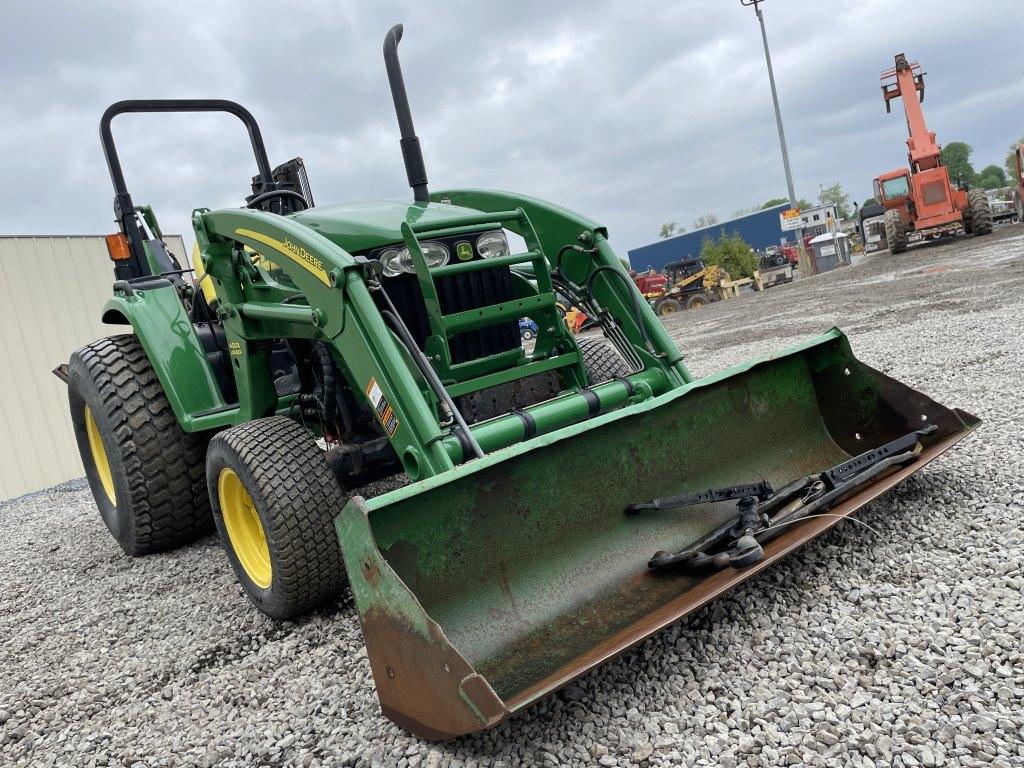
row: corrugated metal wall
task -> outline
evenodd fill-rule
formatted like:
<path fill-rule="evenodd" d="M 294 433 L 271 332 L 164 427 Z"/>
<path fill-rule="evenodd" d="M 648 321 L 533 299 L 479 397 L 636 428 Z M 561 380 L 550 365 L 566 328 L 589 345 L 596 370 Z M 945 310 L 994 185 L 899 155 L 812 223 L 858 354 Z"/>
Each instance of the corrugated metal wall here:
<path fill-rule="evenodd" d="M 99 337 L 129 331 L 121 326 L 104 326 L 100 321 L 102 304 L 112 295 L 113 270 L 102 236 L 75 236 L 67 237 L 0 237 L 0 432 L 0 501 L 84 475 L 69 419 L 65 385 L 50 372 L 57 364 L 67 362 L 72 351 Z M 180 236 L 167 237 L 168 246 L 184 265 L 184 244 Z"/>
<path fill-rule="evenodd" d="M 700 229 L 664 239 L 628 251 L 629 262 L 634 269 L 643 270 L 652 267 L 659 272 L 669 263 L 698 257 L 705 237 L 717 239 L 722 231 L 729 235 L 737 231 L 752 248 L 761 249 L 771 245 L 779 245 L 781 238 L 795 239 L 793 233 L 782 233 L 778 213 L 789 208 L 787 203 Z"/>

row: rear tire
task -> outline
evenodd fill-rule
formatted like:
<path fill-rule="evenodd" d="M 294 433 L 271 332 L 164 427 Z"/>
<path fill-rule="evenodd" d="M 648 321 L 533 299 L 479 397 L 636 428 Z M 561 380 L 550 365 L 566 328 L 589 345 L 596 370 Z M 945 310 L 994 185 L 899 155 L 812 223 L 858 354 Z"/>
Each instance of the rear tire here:
<path fill-rule="evenodd" d="M 668 297 L 663 297 L 655 302 L 653 309 L 658 316 L 663 316 L 675 313 L 681 311 L 681 305 L 676 299 Z"/>
<path fill-rule="evenodd" d="M 297 422 L 284 417 L 270 417 L 238 425 L 217 435 L 210 443 L 206 465 L 207 484 L 216 526 L 229 560 L 246 595 L 265 614 L 279 621 L 294 618 L 336 598 L 345 583 L 343 560 L 333 521 L 347 500 L 320 449 L 309 432 Z"/>
<path fill-rule="evenodd" d="M 907 226 L 900 216 L 899 212 L 894 209 L 889 209 L 884 216 L 884 227 L 890 253 L 895 255 L 906 251 L 908 243 L 908 235 Z"/>
<path fill-rule="evenodd" d="M 602 338 L 583 338 L 577 340 L 583 359 L 584 366 L 587 372 L 588 385 L 592 386 L 616 378 L 630 375 L 631 371 L 629 367 L 612 345 Z"/>
<path fill-rule="evenodd" d="M 977 236 L 990 234 L 993 229 L 993 225 L 991 209 L 988 199 L 983 190 L 979 189 L 972 189 L 967 192 L 969 206 L 970 226 L 969 233 Z"/>
<path fill-rule="evenodd" d="M 180 427 L 164 391 L 139 340 L 133 335 L 122 335 L 98 340 L 74 352 L 70 357 L 68 392 L 71 419 L 87 478 L 104 523 L 127 554 L 137 556 L 178 547 L 212 530 L 212 519 L 204 478 L 204 462 L 209 433 L 185 433 Z"/>

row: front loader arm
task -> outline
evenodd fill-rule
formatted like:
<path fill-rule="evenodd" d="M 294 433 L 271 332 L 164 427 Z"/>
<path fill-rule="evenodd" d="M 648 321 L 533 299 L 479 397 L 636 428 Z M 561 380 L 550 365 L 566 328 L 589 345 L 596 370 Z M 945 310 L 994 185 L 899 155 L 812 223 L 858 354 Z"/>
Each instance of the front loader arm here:
<path fill-rule="evenodd" d="M 440 441 L 442 434 L 433 408 L 423 394 L 391 332 L 375 304 L 367 284 L 363 263 L 319 233 L 286 217 L 242 208 L 213 211 L 196 211 L 193 221 L 208 274 L 212 275 L 233 360 L 233 368 L 239 393 L 239 422 L 270 415 L 276 408 L 276 394 L 269 368 L 268 340 L 279 338 L 323 339 L 331 345 L 335 360 L 354 394 L 375 414 L 410 476 L 430 476 L 453 466 Z M 284 303 L 273 296 L 274 288 L 265 284 L 259 271 L 249 265 L 237 245 L 246 245 L 278 266 L 290 279 L 306 302 Z"/>

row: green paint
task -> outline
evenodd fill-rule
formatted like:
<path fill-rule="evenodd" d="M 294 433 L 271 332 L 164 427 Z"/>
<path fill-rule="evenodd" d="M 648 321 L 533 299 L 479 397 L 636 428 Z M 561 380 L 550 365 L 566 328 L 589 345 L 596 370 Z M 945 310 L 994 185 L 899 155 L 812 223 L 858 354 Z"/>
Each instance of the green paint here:
<path fill-rule="evenodd" d="M 459 217 L 477 212 L 455 205 L 447 205 L 436 203 L 425 205 L 394 201 L 375 201 L 371 202 L 355 202 L 341 205 L 319 206 L 310 210 L 294 214 L 289 218 L 301 225 L 312 229 L 349 253 L 357 253 L 401 242 L 401 224 L 408 223 L 444 224 Z"/>
<path fill-rule="evenodd" d="M 655 550 L 681 548 L 714 528 L 736 511 L 733 503 L 627 516 L 623 509 L 633 501 L 764 478 L 778 487 L 793 479 L 823 469 L 863 449 L 900 436 L 919 419 L 917 407 L 927 407 L 942 439 L 970 429 L 958 414 L 928 401 L 926 406 L 908 404 L 927 399 L 856 361 L 843 334 L 836 329 L 761 360 L 754 360 L 587 421 L 566 426 L 524 443 L 519 433 L 507 447 L 492 447 L 487 457 L 365 502 L 366 529 L 341 531 L 340 542 L 344 555 L 365 550 L 368 535 L 395 578 L 408 588 L 416 600 L 359 604 L 360 613 L 373 609 L 401 619 L 414 604 L 412 619 L 422 612 L 438 623 L 448 641 L 488 682 L 510 710 L 520 709 L 584 669 L 603 660 L 590 654 L 598 647 L 611 654 L 631 643 L 620 639 L 638 626 L 649 632 L 676 617 L 663 608 L 703 579 L 691 573 L 649 575 L 645 562 Z M 360 575 L 349 571 L 357 592 L 364 592 Z M 847 393 L 846 381 L 872 382 Z M 870 443 L 860 442 L 853 426 L 872 436 Z"/>

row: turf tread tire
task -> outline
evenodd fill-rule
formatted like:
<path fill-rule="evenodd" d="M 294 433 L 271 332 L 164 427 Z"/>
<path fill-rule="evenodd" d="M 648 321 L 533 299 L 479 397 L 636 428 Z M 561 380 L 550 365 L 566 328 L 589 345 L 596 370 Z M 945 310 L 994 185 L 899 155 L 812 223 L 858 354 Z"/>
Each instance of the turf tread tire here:
<path fill-rule="evenodd" d="M 162 386 L 138 338 L 130 334 L 99 339 L 72 353 L 69 364 L 69 404 L 73 426 L 89 484 L 108 529 L 127 554 L 137 556 L 173 549 L 210 532 L 214 528 L 205 479 L 205 455 L 210 433 L 187 433 L 182 430 Z M 103 442 L 114 483 L 116 506 L 109 502 L 100 482 L 87 437 L 84 413 L 86 404 L 91 409 Z"/>
<path fill-rule="evenodd" d="M 347 500 L 320 449 L 309 432 L 300 424 L 286 417 L 271 417 L 244 423 L 219 433 L 210 443 L 206 472 L 215 523 L 231 564 L 246 594 L 259 609 L 272 618 L 280 620 L 295 618 L 335 599 L 346 583 L 343 560 L 333 521 Z M 250 495 L 260 517 L 271 557 L 272 577 L 270 586 L 264 589 L 253 583 L 234 555 L 220 509 L 217 486 L 220 472 L 225 466 L 233 469 Z"/>
<path fill-rule="evenodd" d="M 611 380 L 617 377 L 622 377 L 630 375 L 632 371 L 612 345 L 602 338 L 582 338 L 577 340 L 583 359 L 584 366 L 587 372 L 588 384 L 591 386 Z"/>

